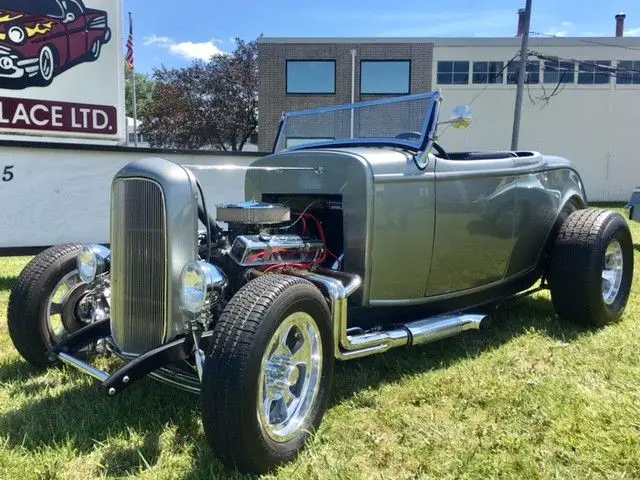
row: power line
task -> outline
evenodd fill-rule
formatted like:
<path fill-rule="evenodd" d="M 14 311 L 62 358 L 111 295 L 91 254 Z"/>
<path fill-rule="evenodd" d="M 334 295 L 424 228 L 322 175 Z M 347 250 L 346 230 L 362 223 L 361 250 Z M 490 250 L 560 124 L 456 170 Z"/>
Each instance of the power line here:
<path fill-rule="evenodd" d="M 583 38 L 575 37 L 570 38 L 576 41 L 588 44 L 625 49 L 627 50 L 640 51 L 640 47 L 634 47 L 622 45 L 618 45 L 592 40 L 588 40 Z M 531 31 L 529 33 L 532 35 L 536 35 L 544 37 L 554 38 L 559 39 L 564 39 L 568 37 L 562 37 L 552 34 L 547 34 L 539 32 Z"/>
<path fill-rule="evenodd" d="M 530 50 L 528 54 L 542 60 L 562 61 L 569 62 L 573 62 L 579 65 L 586 65 L 594 68 L 594 73 L 605 74 L 611 74 L 615 77 L 618 73 L 640 73 L 640 70 L 625 68 L 621 69 L 620 67 L 616 66 L 602 64 L 571 58 L 565 58 L 552 55 L 543 54 L 534 50 Z M 588 71 L 583 71 L 583 73 L 592 73 Z"/>

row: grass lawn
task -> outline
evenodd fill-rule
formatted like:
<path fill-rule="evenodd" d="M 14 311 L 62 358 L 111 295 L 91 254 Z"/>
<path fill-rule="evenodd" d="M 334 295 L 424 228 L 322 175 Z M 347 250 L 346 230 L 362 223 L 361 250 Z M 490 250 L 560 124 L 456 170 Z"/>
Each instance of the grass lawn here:
<path fill-rule="evenodd" d="M 270 478 L 399 478 L 580 478 L 640 479 L 640 224 L 632 224 L 636 252 L 634 290 L 621 323 L 599 330 L 584 329 L 563 322 L 555 316 L 547 292 L 507 303 L 496 313 L 493 327 L 487 332 L 473 332 L 422 347 L 392 351 L 384 355 L 338 365 L 331 404 L 320 430 L 297 461 L 278 470 Z M 92 380 L 68 369 L 53 369 L 43 373 L 32 370 L 15 352 L 6 329 L 6 310 L 10 288 L 29 258 L 0 259 L 0 479 L 179 478 L 246 478 L 224 470 L 210 453 L 203 434 L 197 397 L 144 379 L 116 398 L 106 398 Z"/>

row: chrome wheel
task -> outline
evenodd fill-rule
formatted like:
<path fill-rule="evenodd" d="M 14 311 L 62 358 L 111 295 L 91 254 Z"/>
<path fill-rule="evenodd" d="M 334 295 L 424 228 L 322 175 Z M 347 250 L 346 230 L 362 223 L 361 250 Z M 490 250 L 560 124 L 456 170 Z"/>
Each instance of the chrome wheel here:
<path fill-rule="evenodd" d="M 305 425 L 317 397 L 322 373 L 322 346 L 320 332 L 315 320 L 308 314 L 303 312 L 297 312 L 288 316 L 282 323 L 271 338 L 262 358 L 258 392 L 258 420 L 261 428 L 266 435 L 275 442 L 285 442 L 296 436 Z"/>
<path fill-rule="evenodd" d="M 76 307 L 84 291 L 85 284 L 81 282 L 77 270 L 73 270 L 62 278 L 56 285 L 49 296 L 44 311 L 46 326 L 54 343 L 58 342 L 71 332 L 70 326 L 78 322 Z M 86 323 L 89 319 L 78 319 Z"/>
<path fill-rule="evenodd" d="M 618 295 L 622 281 L 624 272 L 623 261 L 623 255 L 622 248 L 618 240 L 612 240 L 608 245 L 605 253 L 602 274 L 602 291 L 603 301 L 608 305 L 613 304 Z"/>

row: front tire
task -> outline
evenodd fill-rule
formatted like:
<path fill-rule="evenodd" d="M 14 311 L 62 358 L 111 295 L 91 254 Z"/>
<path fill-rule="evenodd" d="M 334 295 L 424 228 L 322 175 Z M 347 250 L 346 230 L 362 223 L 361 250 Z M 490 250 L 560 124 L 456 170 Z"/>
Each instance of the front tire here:
<path fill-rule="evenodd" d="M 293 459 L 303 447 L 311 432 L 317 428 L 327 407 L 334 366 L 332 329 L 327 303 L 317 288 L 305 279 L 281 275 L 265 275 L 248 283 L 231 300 L 214 328 L 211 351 L 205 364 L 201 398 L 202 402 L 204 431 L 211 448 L 226 465 L 251 473 L 264 473 L 282 463 Z"/>
<path fill-rule="evenodd" d="M 10 294 L 7 318 L 9 333 L 15 347 L 24 359 L 36 368 L 43 369 L 53 364 L 46 355 L 47 351 L 69 334 L 86 325 L 79 317 L 77 307 L 86 290 L 86 284 L 82 284 L 77 274 L 76 257 L 82 246 L 77 244 L 66 244 L 50 248 L 40 253 L 24 268 Z"/>
<path fill-rule="evenodd" d="M 38 59 L 39 59 L 38 64 L 38 83 L 42 86 L 47 86 L 51 84 L 53 80 L 57 66 L 56 61 L 56 56 L 54 50 L 49 46 L 44 46 L 41 50 Z"/>
<path fill-rule="evenodd" d="M 102 42 L 100 39 L 96 39 L 93 43 L 87 55 L 88 59 L 88 61 L 97 61 L 100 56 L 101 51 L 102 47 Z"/>
<path fill-rule="evenodd" d="M 571 213 L 561 227 L 552 250 L 552 255 L 548 278 L 554 306 L 559 316 L 577 323 L 600 327 L 617 321 L 622 314 L 629 298 L 633 274 L 633 246 L 630 231 L 627 223 L 622 216 L 615 212 L 589 208 Z"/>

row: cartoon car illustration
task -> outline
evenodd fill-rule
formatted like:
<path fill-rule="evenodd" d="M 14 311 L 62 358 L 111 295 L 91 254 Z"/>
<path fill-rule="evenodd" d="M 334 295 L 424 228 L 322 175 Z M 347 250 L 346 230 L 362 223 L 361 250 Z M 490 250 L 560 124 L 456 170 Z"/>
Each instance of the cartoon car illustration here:
<path fill-rule="evenodd" d="M 108 14 L 104 11 L 87 8 L 81 0 L 0 0 L 0 88 L 21 89 L 33 86 L 49 86 L 56 75 L 82 62 L 98 60 L 103 45 L 111 40 L 111 31 L 108 25 Z"/>

